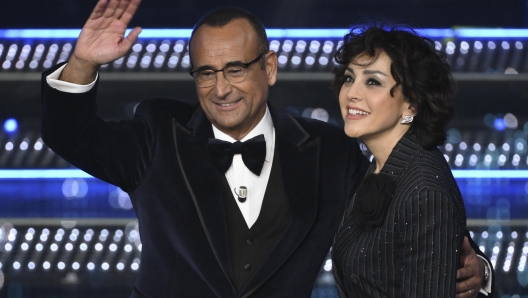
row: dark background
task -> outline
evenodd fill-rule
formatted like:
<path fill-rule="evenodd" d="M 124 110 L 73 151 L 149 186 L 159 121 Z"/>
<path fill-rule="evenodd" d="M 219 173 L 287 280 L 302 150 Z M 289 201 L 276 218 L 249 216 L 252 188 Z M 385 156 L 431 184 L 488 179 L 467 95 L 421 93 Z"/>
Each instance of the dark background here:
<path fill-rule="evenodd" d="M 372 19 L 398 23 L 404 23 L 412 26 L 426 28 L 446 28 L 456 26 L 519 28 L 528 27 L 527 0 L 379 0 L 361 1 L 339 0 L 305 0 L 293 1 L 279 0 L 257 1 L 233 1 L 201 0 L 186 1 L 164 0 L 144 0 L 130 26 L 141 26 L 145 28 L 191 28 L 202 15 L 215 8 L 230 5 L 242 7 L 256 14 L 268 28 L 345 28 L 357 23 Z M 91 0 L 2 0 L 0 8 L 0 28 L 81 28 L 96 2 Z"/>
<path fill-rule="evenodd" d="M 267 1 L 169 0 L 144 0 L 130 25 L 146 28 L 192 28 L 199 18 L 209 11 L 222 6 L 235 5 L 251 11 L 269 28 L 345 28 L 374 20 L 390 23 L 401 23 L 420 28 L 443 28 L 466 27 L 491 28 L 528 28 L 528 0 L 379 0 L 361 1 L 339 0 L 271 0 Z M 458 95 L 455 101 L 456 113 L 453 127 L 461 136 L 456 145 L 462 140 L 469 145 L 467 151 L 441 149 L 450 159 L 452 169 L 482 169 L 467 165 L 474 143 L 499 145 L 511 139 L 522 138 L 526 142 L 528 133 L 528 38 L 522 38 L 524 49 L 505 51 L 499 49 L 487 52 L 494 62 L 486 66 L 486 55 L 462 55 L 458 52 L 450 58 L 455 64 L 458 56 L 468 60 L 478 56 L 482 65 L 477 72 L 458 71 Z M 526 220 L 528 207 L 528 179 L 473 179 L 459 180 L 459 184 L 464 193 L 468 216 L 472 222 L 470 228 L 475 234 L 474 239 L 478 244 L 488 247 L 486 253 L 490 256 L 494 244 L 500 241 L 502 248 L 496 268 L 496 297 L 509 297 L 514 294 L 526 294 L 528 287 L 528 269 L 520 276 L 516 270 L 520 252 L 528 237 Z M 0 123 L 11 117 L 16 118 L 20 125 L 19 134 L 13 137 L 0 130 L 0 168 L 68 168 L 69 166 L 50 151 L 16 150 L 25 137 L 33 144 L 39 138 L 40 104 L 40 70 L 18 70 L 13 68 L 5 70 L 0 68 Z M 5 263 L 0 270 L 0 297 L 14 298 L 93 297 L 129 297 L 136 272 L 128 269 L 120 273 L 82 270 L 70 276 L 71 271 L 15 271 Z M 190 100 L 196 100 L 194 83 L 188 75 L 173 79 L 185 70 L 166 71 L 161 79 L 151 79 L 160 72 L 151 68 L 147 70 L 136 69 L 122 72 L 102 71 L 98 97 L 98 110 L 103 118 L 113 120 L 131 117 L 134 105 L 145 98 L 166 97 Z M 105 192 L 99 200 L 85 199 L 71 200 L 62 196 L 63 189 L 59 186 L 42 195 L 33 190 L 39 200 L 29 203 L 18 196 L 32 191 L 21 180 L 8 186 L 19 187 L 19 193 L 7 198 L 0 196 L 0 211 L 6 219 L 20 217 L 18 231 L 25 231 L 37 222 L 40 229 L 47 227 L 53 231 L 61 227 L 58 222 L 71 207 L 88 217 L 103 217 L 116 210 L 109 208 L 107 194 L 116 190 L 103 185 L 99 188 L 90 185 L 91 192 Z M 47 28 L 82 28 L 97 0 L 0 0 L 0 29 Z M 293 113 L 301 113 L 305 107 L 324 108 L 333 120 L 341 118 L 336 98 L 330 90 L 331 70 L 327 68 L 328 80 L 280 79 L 270 91 L 270 102 Z M 515 113 L 519 120 L 519 128 L 501 131 L 485 125 L 483 119 L 490 114 L 500 117 L 507 113 Z M 322 298 L 337 297 L 330 273 L 323 270 L 312 297 Z M 503 76 L 504 68 L 513 65 L 496 62 L 502 60 L 511 62 L 514 52 L 522 55 L 518 76 Z M 519 167 L 512 166 L 513 151 L 505 154 L 509 160 L 504 168 L 495 163 L 485 169 L 528 169 L 528 157 L 525 150 Z M 502 268 L 510 240 L 517 242 L 512 270 L 505 272 Z M 116 230 L 124 225 L 120 215 L 107 221 L 109 226 L 91 226 L 94 221 L 85 224 L 84 228 Z M 0 40 L 6 48 L 13 43 L 35 45 L 37 41 L 4 40 Z M 454 160 L 457 155 L 464 155 L 464 166 L 454 166 Z M 4 150 L 4 144 L 10 140 L 16 145 L 13 151 Z M 43 40 L 46 47 L 56 42 L 61 45 L 68 41 Z M 18 247 L 24 238 L 20 237 L 14 249 L 17 255 L 23 255 Z M 14 259 L 0 250 L 0 261 Z M 57 222 L 41 220 L 53 212 Z M 496 237 L 498 229 L 505 234 L 501 241 Z M 515 240 L 510 236 L 512 230 L 521 235 Z M 455 39 L 441 39 L 444 45 L 449 41 L 460 42 Z M 288 69 L 280 69 L 279 75 L 288 74 Z M 481 150 L 480 159 L 490 151 Z M 484 231 L 491 236 L 487 239 L 482 237 Z M 504 39 L 496 38 L 497 46 Z M 4 223 L 0 215 L 0 227 Z"/>

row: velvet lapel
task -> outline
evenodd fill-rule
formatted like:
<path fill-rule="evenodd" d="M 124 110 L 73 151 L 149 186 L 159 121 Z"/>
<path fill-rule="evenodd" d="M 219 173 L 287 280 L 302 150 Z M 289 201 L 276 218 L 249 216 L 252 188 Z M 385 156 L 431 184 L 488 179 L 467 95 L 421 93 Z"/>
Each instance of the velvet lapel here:
<path fill-rule="evenodd" d="M 228 234 L 226 224 L 223 202 L 223 191 L 221 183 L 221 177 L 210 162 L 206 150 L 206 145 L 209 139 L 214 137 L 214 135 L 211 124 L 207 119 L 202 109 L 199 106 L 185 127 L 176 121 L 176 119 L 173 119 L 173 133 L 178 161 L 188 189 L 192 198 L 210 246 L 226 278 L 234 290 L 228 239 Z"/>
<path fill-rule="evenodd" d="M 253 293 L 281 267 L 294 252 L 312 228 L 317 215 L 318 195 L 320 147 L 321 138 L 308 141 L 311 137 L 294 118 L 268 104 L 275 128 L 276 140 L 275 144 L 279 153 L 284 184 L 292 214 L 292 222 L 288 227 L 258 271 L 242 291 L 241 297 L 247 297 Z"/>

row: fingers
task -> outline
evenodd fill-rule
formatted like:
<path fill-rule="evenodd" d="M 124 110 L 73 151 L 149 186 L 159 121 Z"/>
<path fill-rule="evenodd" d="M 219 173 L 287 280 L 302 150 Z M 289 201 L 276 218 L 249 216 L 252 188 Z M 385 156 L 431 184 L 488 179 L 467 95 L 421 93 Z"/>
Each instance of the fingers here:
<path fill-rule="evenodd" d="M 459 280 L 456 285 L 456 293 L 461 293 L 466 292 L 470 290 L 479 290 L 480 288 L 480 283 L 479 283 L 477 278 L 471 278 L 469 279 L 463 280 Z"/>
<path fill-rule="evenodd" d="M 121 57 L 127 53 L 132 47 L 134 45 L 138 38 L 138 36 L 142 29 L 141 27 L 136 27 L 131 31 L 130 31 L 128 35 L 122 41 L 119 48 L 119 57 Z"/>
<path fill-rule="evenodd" d="M 468 291 L 461 293 L 456 294 L 455 298 L 466 298 L 468 297 L 475 298 L 477 297 L 479 292 L 477 291 L 472 290 L 468 290 Z"/>
<path fill-rule="evenodd" d="M 126 8 L 128 4 L 128 1 L 119 1 L 118 5 L 116 7 L 112 16 L 113 18 L 118 19 L 120 18 Z"/>
<path fill-rule="evenodd" d="M 472 250 L 474 254 L 474 251 L 469 242 L 469 239 L 465 236 L 464 235 L 464 239 L 462 247 L 462 255 L 466 255 L 471 253 Z"/>
<path fill-rule="evenodd" d="M 94 19 L 98 18 L 102 16 L 108 1 L 109 0 L 99 0 L 99 1 L 96 5 L 89 18 L 90 19 Z"/>
<path fill-rule="evenodd" d="M 462 285 L 459 289 L 459 283 L 457 283 L 456 292 L 456 296 L 457 298 L 462 297 L 477 297 L 479 292 L 480 288 L 479 286 L 475 287 L 476 286 L 471 286 L 469 283 L 465 285 L 464 284 L 464 289 L 460 289 L 462 288 Z"/>
<path fill-rule="evenodd" d="M 127 44 L 125 45 L 127 48 L 126 52 L 128 52 L 128 51 L 137 40 L 138 38 L 138 36 L 142 30 L 142 28 L 140 27 L 135 27 L 128 35 L 125 40 Z"/>
<path fill-rule="evenodd" d="M 119 0 L 109 0 L 109 1 L 103 13 L 103 17 L 108 18 L 112 17 L 115 13 L 115 12 L 121 1 Z"/>
<path fill-rule="evenodd" d="M 475 260 L 478 259 L 476 254 L 474 250 L 469 243 L 468 237 L 464 237 L 463 245 L 462 246 L 460 258 L 461 264 L 464 268 L 468 269 L 468 268 L 473 270 L 474 271 L 472 274 L 476 274 L 480 264 L 476 264 Z M 459 277 L 457 278 L 461 278 L 463 277 Z M 458 275 L 458 270 L 457 273 Z"/>
<path fill-rule="evenodd" d="M 131 20 L 135 13 L 138 7 L 141 2 L 141 0 L 131 0 L 126 7 L 120 17 L 122 22 L 123 22 L 126 24 L 128 24 Z"/>
<path fill-rule="evenodd" d="M 457 271 L 457 280 L 465 280 L 473 276 L 474 274 L 468 268 L 464 267 L 465 268 L 459 268 Z"/>
<path fill-rule="evenodd" d="M 130 22 L 138 7 L 141 1 L 142 0 L 99 0 L 90 16 L 90 19 L 94 20 L 102 17 L 107 18 L 119 19 L 126 24 Z"/>

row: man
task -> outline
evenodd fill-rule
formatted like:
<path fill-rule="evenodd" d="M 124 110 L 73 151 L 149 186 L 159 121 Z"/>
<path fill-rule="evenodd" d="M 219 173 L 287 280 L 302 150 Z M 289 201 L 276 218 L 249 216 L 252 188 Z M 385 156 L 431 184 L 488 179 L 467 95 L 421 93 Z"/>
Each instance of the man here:
<path fill-rule="evenodd" d="M 138 218 L 142 241 L 142 263 L 131 297 L 309 297 L 321 264 L 330 247 L 346 202 L 362 177 L 367 165 L 355 141 L 344 136 L 341 129 L 313 120 L 294 118 L 267 104 L 268 88 L 276 82 L 277 55 L 269 50 L 264 28 L 253 15 L 239 9 L 224 9 L 209 14 L 195 27 L 190 44 L 193 75 L 200 106 L 164 99 L 147 100 L 138 106 L 134 120 L 119 122 L 106 122 L 96 117 L 97 68 L 101 65 L 123 57 L 136 40 L 141 28 L 136 28 L 124 39 L 124 33 L 141 0 L 100 0 L 81 32 L 74 52 L 66 65 L 59 65 L 44 74 L 42 136 L 48 146 L 65 159 L 94 176 L 118 186 L 129 193 Z M 480 262 L 469 247 L 461 277 L 469 277 L 461 284 L 463 297 L 474 296 L 480 285 Z"/>

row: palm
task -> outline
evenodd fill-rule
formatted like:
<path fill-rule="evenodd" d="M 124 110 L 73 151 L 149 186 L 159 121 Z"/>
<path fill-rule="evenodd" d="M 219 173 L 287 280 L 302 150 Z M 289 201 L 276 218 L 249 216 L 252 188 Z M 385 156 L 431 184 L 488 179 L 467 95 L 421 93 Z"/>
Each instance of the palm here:
<path fill-rule="evenodd" d="M 97 4 L 85 25 L 78 39 L 74 53 L 76 58 L 94 65 L 98 65 L 105 64 L 124 56 L 134 43 L 141 28 L 135 28 L 125 39 L 124 34 L 128 24 L 132 18 L 139 4 L 140 0 L 100 0 Z"/>

